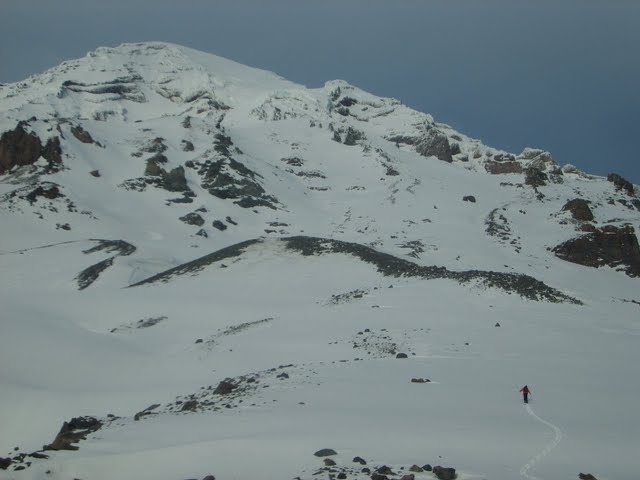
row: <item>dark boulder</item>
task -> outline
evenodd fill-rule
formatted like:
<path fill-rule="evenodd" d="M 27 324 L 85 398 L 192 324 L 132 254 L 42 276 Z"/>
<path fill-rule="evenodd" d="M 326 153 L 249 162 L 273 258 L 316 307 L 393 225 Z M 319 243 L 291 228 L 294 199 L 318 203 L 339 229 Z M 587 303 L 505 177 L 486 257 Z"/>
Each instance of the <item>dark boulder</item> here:
<path fill-rule="evenodd" d="M 202 216 L 197 213 L 193 212 L 192 212 L 179 218 L 181 221 L 189 225 L 202 226 L 205 222 Z"/>
<path fill-rule="evenodd" d="M 337 476 L 336 478 L 339 480 L 343 480 L 347 479 L 347 475 L 343 472 L 340 472 Z"/>
<path fill-rule="evenodd" d="M 99 178 L 101 175 L 99 171 L 100 170 L 93 170 L 89 172 L 91 175 L 97 178 Z"/>
<path fill-rule="evenodd" d="M 355 457 L 354 457 L 352 461 L 355 463 L 358 463 L 362 465 L 366 465 L 367 462 L 361 457 L 357 456 Z"/>
<path fill-rule="evenodd" d="M 405 474 L 407 475 L 403 475 L 400 480 L 415 480 L 415 475 L 413 474 Z"/>
<path fill-rule="evenodd" d="M 329 448 L 325 448 L 319 450 L 314 453 L 314 456 L 319 457 L 325 457 L 330 456 L 337 455 L 337 452 L 334 450 Z"/>
<path fill-rule="evenodd" d="M 206 476 L 201 480 L 215 480 L 215 476 L 211 475 L 208 475 Z"/>
<path fill-rule="evenodd" d="M 325 466 L 335 466 L 336 464 L 337 463 L 333 460 L 329 458 L 325 458 L 323 463 L 324 463 Z"/>
<path fill-rule="evenodd" d="M 6 470 L 12 463 L 12 460 L 9 458 L 1 458 L 0 456 L 0 469 Z"/>
<path fill-rule="evenodd" d="M 376 469 L 376 473 L 384 475 L 395 475 L 391 468 L 385 465 L 382 466 Z"/>
<path fill-rule="evenodd" d="M 634 196 L 635 192 L 633 184 L 624 178 L 620 175 L 615 173 L 610 173 L 607 177 L 608 181 L 613 183 L 617 191 L 618 190 L 623 190 L 630 196 Z"/>
<path fill-rule="evenodd" d="M 430 464 L 426 464 L 422 467 L 424 471 L 431 472 L 433 469 L 431 465 Z"/>
<path fill-rule="evenodd" d="M 619 227 L 608 225 L 598 229 L 594 228 L 591 232 L 563 243 L 552 250 L 557 257 L 570 262 L 592 267 L 609 266 L 623 271 L 631 277 L 640 277 L 640 247 L 633 228 L 629 225 Z"/>
<path fill-rule="evenodd" d="M 223 231 L 227 229 L 228 227 L 223 222 L 219 220 L 215 220 L 212 224 L 213 227 L 221 231 Z"/>
<path fill-rule="evenodd" d="M 420 473 L 424 471 L 424 469 L 423 468 L 419 466 L 414 464 L 409 469 L 409 471 L 417 473 Z"/>
<path fill-rule="evenodd" d="M 370 477 L 371 480 L 389 480 L 389 478 L 385 475 L 374 472 Z"/>
<path fill-rule="evenodd" d="M 476 203 L 476 199 L 475 197 L 471 195 L 466 195 L 468 196 L 463 196 L 463 201 L 467 202 Z"/>
<path fill-rule="evenodd" d="M 405 353 L 398 353 L 396 356 L 397 359 L 404 359 L 408 358 L 408 355 Z"/>
<path fill-rule="evenodd" d="M 455 469 L 446 467 L 437 466 L 433 468 L 433 472 L 439 480 L 455 480 L 457 477 Z"/>
<path fill-rule="evenodd" d="M 591 221 L 595 218 L 589 206 L 590 201 L 582 199 L 574 199 L 567 202 L 562 208 L 563 211 L 570 211 L 574 219 L 582 221 Z"/>
<path fill-rule="evenodd" d="M 591 474 L 587 474 L 581 473 L 577 477 L 581 480 L 596 480 L 598 479 Z"/>

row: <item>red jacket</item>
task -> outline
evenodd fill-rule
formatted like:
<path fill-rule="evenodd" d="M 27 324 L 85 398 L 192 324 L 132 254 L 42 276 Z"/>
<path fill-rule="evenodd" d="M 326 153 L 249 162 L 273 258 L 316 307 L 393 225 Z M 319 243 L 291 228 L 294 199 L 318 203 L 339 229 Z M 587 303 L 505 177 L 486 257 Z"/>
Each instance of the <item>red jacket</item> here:
<path fill-rule="evenodd" d="M 531 393 L 527 386 L 525 386 L 519 391 L 522 392 L 524 394 L 529 394 Z"/>

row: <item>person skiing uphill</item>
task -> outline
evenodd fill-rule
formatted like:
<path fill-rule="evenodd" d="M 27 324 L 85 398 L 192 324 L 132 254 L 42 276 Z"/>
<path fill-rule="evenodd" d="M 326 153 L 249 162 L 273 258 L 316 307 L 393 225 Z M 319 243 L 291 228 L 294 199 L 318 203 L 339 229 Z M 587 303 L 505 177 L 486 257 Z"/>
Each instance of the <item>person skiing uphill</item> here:
<path fill-rule="evenodd" d="M 520 391 L 523 395 L 523 399 L 525 404 L 528 404 L 528 396 L 531 392 L 526 384 Z"/>

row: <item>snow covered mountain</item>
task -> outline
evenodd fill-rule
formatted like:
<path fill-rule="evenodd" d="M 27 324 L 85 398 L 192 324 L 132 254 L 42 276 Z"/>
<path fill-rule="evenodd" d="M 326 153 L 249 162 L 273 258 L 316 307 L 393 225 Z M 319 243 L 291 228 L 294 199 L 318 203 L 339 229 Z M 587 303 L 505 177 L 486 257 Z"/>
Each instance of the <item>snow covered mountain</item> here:
<path fill-rule="evenodd" d="M 639 188 L 614 173 L 603 179 L 556 162 L 549 152 L 529 148 L 518 154 L 496 150 L 392 99 L 377 97 L 339 80 L 311 90 L 272 74 L 187 48 L 164 43 L 141 43 L 101 49 L 18 83 L 0 86 L 0 210 L 3 228 L 0 246 L 0 479 L 185 478 L 189 477 L 244 478 L 446 478 L 450 470 L 409 469 L 412 465 L 454 467 L 460 479 L 574 478 L 587 469 L 599 479 L 637 479 L 636 452 L 640 418 L 635 412 L 640 332 L 640 250 L 635 232 L 640 226 Z M 534 402 L 523 408 L 517 391 L 527 382 Z M 324 461 L 313 453 L 328 446 L 338 452 Z"/>

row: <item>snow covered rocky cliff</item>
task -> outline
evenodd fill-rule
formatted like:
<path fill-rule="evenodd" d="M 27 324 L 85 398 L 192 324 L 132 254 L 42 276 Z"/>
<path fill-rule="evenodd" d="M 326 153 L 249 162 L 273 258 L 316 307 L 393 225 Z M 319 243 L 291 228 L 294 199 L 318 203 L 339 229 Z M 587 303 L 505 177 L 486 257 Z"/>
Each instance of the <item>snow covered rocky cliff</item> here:
<path fill-rule="evenodd" d="M 0 86 L 0 303 L 0 478 L 173 479 L 214 475 L 218 478 L 404 478 L 441 478 L 452 472 L 424 470 L 425 464 L 456 468 L 459 479 L 574 478 L 588 469 L 599 479 L 637 479 L 637 365 L 640 358 L 640 251 L 635 231 L 640 225 L 638 188 L 616 174 L 598 178 L 556 161 L 549 152 L 529 148 L 518 154 L 496 150 L 392 99 L 377 97 L 339 80 L 311 90 L 271 74 L 181 46 L 144 42 L 101 49 L 18 83 Z M 525 409 L 516 394 L 524 382 L 531 386 L 533 403 Z M 313 453 L 329 446 L 337 452 L 325 462 Z"/>

